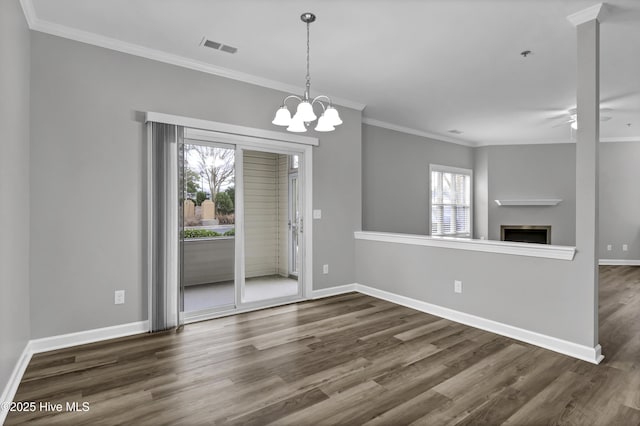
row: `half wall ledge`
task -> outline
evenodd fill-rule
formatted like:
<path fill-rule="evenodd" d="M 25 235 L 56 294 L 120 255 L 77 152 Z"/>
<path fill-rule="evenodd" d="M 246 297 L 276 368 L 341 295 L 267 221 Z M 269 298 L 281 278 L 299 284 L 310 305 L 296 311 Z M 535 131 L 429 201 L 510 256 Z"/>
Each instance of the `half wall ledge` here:
<path fill-rule="evenodd" d="M 447 237 L 435 237 L 424 235 L 380 232 L 364 231 L 356 231 L 353 236 L 357 240 L 366 240 L 424 246 L 474 251 L 553 259 L 569 261 L 573 261 L 576 251 L 576 247 L 511 242 L 488 240 L 482 240 Z"/>

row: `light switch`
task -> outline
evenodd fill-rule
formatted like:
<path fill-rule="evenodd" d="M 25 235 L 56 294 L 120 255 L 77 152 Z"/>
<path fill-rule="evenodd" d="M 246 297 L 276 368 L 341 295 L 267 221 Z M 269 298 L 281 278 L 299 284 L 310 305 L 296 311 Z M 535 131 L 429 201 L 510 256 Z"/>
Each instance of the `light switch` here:
<path fill-rule="evenodd" d="M 313 212 L 313 219 L 321 219 L 322 217 L 322 213 L 320 209 L 314 209 Z"/>

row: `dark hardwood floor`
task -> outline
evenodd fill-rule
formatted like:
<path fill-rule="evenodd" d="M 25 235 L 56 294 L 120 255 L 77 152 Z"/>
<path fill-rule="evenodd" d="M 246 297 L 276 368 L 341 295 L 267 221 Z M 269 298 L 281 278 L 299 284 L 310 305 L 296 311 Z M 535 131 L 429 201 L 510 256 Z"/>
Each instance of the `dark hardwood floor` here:
<path fill-rule="evenodd" d="M 311 425 L 340 424 L 397 425 L 401 424 L 516 425 L 571 424 L 576 425 L 640 425 L 640 267 L 601 267 L 600 339 L 606 359 L 598 366 L 363 295 L 351 294 L 286 306 L 189 325 L 181 332 L 136 336 L 34 355 L 14 400 L 58 403 L 87 402 L 90 410 L 58 413 L 38 410 L 32 413 L 10 413 L 5 424 L 102 424 L 159 425 L 164 424 Z"/>

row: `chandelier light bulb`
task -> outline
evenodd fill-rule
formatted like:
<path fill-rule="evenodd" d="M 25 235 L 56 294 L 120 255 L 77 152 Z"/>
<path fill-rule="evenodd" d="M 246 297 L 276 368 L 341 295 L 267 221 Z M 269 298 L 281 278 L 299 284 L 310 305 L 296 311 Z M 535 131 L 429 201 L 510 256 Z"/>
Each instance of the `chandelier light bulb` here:
<path fill-rule="evenodd" d="M 298 118 L 298 119 L 295 118 L 299 116 L 298 115 L 297 113 L 292 120 L 287 128 L 287 131 L 298 133 L 302 133 L 307 131 L 307 129 L 303 121 Z"/>
<path fill-rule="evenodd" d="M 343 122 L 340 117 L 337 110 L 332 106 L 328 106 L 326 110 L 323 115 L 327 118 L 329 122 L 332 126 L 336 126 L 342 124 Z"/>
<path fill-rule="evenodd" d="M 317 117 L 314 112 L 311 104 L 308 100 L 304 100 L 298 104 L 296 115 L 300 117 L 304 122 L 311 122 L 317 119 Z"/>
<path fill-rule="evenodd" d="M 317 124 L 314 130 L 318 131 L 319 132 L 327 132 L 335 130 L 335 128 L 331 123 L 329 118 L 326 114 L 326 111 L 318 120 Z"/>
<path fill-rule="evenodd" d="M 282 107 L 278 109 L 274 118 L 272 122 L 274 125 L 283 126 L 289 126 L 291 123 L 292 118 L 290 113 L 287 107 L 286 106 L 282 106 Z"/>

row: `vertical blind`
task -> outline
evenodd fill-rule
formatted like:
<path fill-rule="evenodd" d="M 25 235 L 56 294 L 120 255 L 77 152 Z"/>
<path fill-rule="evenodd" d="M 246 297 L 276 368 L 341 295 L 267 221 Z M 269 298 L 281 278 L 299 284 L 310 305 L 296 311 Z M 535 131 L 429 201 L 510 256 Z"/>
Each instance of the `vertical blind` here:
<path fill-rule="evenodd" d="M 471 237 L 471 171 L 453 171 L 446 168 L 440 168 L 432 165 L 431 170 L 431 236 Z"/>
<path fill-rule="evenodd" d="M 182 142 L 183 127 L 153 122 L 148 122 L 150 162 L 151 193 L 149 209 L 151 252 L 151 266 L 149 287 L 149 309 L 150 331 L 160 331 L 180 326 L 182 301 L 180 290 L 180 262 L 176 261 L 179 255 L 179 248 L 180 229 L 176 226 L 181 224 L 178 219 L 180 205 L 178 191 L 179 146 Z"/>

